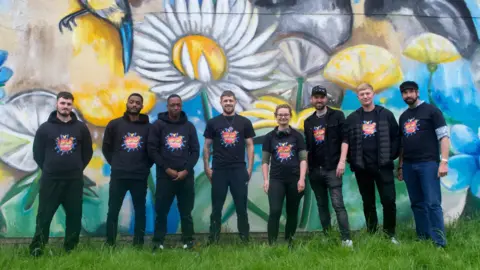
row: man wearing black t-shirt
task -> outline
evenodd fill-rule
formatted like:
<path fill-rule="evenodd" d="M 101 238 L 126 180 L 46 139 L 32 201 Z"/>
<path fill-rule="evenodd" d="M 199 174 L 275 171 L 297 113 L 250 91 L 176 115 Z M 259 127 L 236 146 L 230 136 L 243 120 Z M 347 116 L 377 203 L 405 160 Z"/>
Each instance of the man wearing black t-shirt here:
<path fill-rule="evenodd" d="M 415 220 L 417 236 L 421 239 L 432 239 L 435 244 L 440 247 L 446 247 L 446 241 L 443 214 L 441 203 L 440 177 L 446 176 L 448 171 L 449 141 L 448 127 L 440 110 L 434 106 L 419 100 L 418 85 L 411 81 L 406 81 L 400 85 L 402 97 L 409 107 L 400 117 L 401 150 L 398 175 L 399 180 L 405 180 L 407 187 Z"/>
<path fill-rule="evenodd" d="M 208 120 L 204 134 L 205 140 L 203 154 L 205 172 L 212 184 L 212 208 L 210 229 L 209 244 L 218 242 L 221 226 L 221 221 L 222 211 L 229 187 L 235 205 L 237 216 L 237 225 L 241 240 L 245 242 L 249 241 L 249 225 L 247 212 L 248 184 L 252 173 L 254 157 L 254 149 L 253 138 L 255 134 L 251 121 L 246 118 L 235 113 L 236 98 L 233 92 L 229 91 L 224 91 L 221 96 L 220 100 L 223 110 L 223 114 Z M 212 169 L 209 165 L 210 151 L 211 145 L 213 149 Z M 245 147 L 247 148 L 248 164 L 248 170 L 245 161 Z"/>
<path fill-rule="evenodd" d="M 349 150 L 348 157 L 351 169 L 355 173 L 360 193 L 362 197 L 365 217 L 368 231 L 371 233 L 377 232 L 378 220 L 376 209 L 375 186 L 377 186 L 378 191 L 383 208 L 383 230 L 390 238 L 392 243 L 399 244 L 395 238 L 396 216 L 396 196 L 393 171 L 394 167 L 393 161 L 398 157 L 399 146 L 398 125 L 396 120 L 392 112 L 385 108 L 374 104 L 373 99 L 375 94 L 372 86 L 366 83 L 358 86 L 357 91 L 357 95 L 362 107 L 353 112 L 348 116 L 346 121 L 347 125 L 346 133 Z"/>
<path fill-rule="evenodd" d="M 328 193 L 330 192 L 331 201 L 336 214 L 341 233 L 342 245 L 350 247 L 353 245 L 350 235 L 348 216 L 344 204 L 342 190 L 342 178 L 345 167 L 345 163 L 348 147 L 348 145 L 342 147 L 342 143 L 344 139 L 343 127 L 345 121 L 345 117 L 343 111 L 331 109 L 326 105 L 328 101 L 327 93 L 327 89 L 321 86 L 315 86 L 312 90 L 311 102 L 316 111 L 304 121 L 304 132 L 308 155 L 309 177 L 310 183 L 316 197 L 320 220 L 324 231 L 327 232 L 331 227 L 331 218 L 328 199 Z"/>

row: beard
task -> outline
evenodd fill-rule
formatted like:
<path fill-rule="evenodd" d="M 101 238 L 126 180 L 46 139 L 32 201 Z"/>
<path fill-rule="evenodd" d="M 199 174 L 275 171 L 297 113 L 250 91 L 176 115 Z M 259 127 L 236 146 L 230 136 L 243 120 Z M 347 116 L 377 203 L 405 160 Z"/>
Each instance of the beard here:
<path fill-rule="evenodd" d="M 71 113 L 67 110 L 68 111 L 62 110 L 57 110 L 57 113 L 62 116 L 64 117 L 68 117 L 70 114 Z"/>
<path fill-rule="evenodd" d="M 415 102 L 419 99 L 417 98 L 406 98 L 408 99 L 404 99 L 405 103 L 409 105 L 411 105 L 415 104 Z"/>
<path fill-rule="evenodd" d="M 132 109 L 127 108 L 127 114 L 132 115 L 138 115 L 140 114 L 140 110 Z"/>
<path fill-rule="evenodd" d="M 223 111 L 228 114 L 230 114 L 234 112 L 234 107 L 232 106 L 230 107 L 223 107 Z"/>
<path fill-rule="evenodd" d="M 315 104 L 315 109 L 318 110 L 323 110 L 325 108 L 326 104 L 322 104 L 319 103 Z"/>

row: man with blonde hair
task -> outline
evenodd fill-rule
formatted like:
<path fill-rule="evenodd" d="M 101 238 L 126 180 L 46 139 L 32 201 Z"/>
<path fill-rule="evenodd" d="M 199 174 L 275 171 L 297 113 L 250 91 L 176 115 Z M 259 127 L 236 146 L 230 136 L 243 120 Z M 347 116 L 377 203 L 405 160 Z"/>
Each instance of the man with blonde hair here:
<path fill-rule="evenodd" d="M 376 210 L 375 185 L 377 186 L 383 208 L 383 230 L 389 237 L 394 244 L 399 244 L 395 238 L 396 216 L 396 198 L 393 172 L 394 166 L 393 161 L 398 157 L 399 147 L 399 143 L 398 124 L 392 112 L 381 106 L 375 105 L 373 101 L 375 94 L 373 87 L 369 84 L 363 83 L 357 87 L 357 96 L 361 104 L 360 108 L 350 114 L 347 118 L 345 132 L 346 132 L 344 144 L 347 144 L 349 149 L 347 157 L 350 164 L 351 169 L 355 174 L 360 192 L 362 197 L 367 228 L 368 232 L 373 233 L 377 231 L 378 221 Z"/>

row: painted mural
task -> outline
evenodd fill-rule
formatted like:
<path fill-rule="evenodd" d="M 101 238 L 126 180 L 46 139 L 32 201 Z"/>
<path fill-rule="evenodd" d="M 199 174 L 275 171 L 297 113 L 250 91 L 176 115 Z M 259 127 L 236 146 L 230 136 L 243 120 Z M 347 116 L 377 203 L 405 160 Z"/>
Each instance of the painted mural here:
<path fill-rule="evenodd" d="M 85 182 L 82 227 L 82 235 L 103 236 L 105 232 L 110 169 L 100 150 L 104 128 L 110 120 L 123 115 L 127 96 L 135 91 L 141 93 L 145 100 L 144 112 L 155 122 L 158 112 L 166 110 L 165 98 L 174 92 L 184 98 L 184 109 L 196 127 L 201 145 L 206 121 L 220 112 L 219 96 L 224 89 L 234 91 L 238 98 L 237 112 L 252 119 L 255 130 L 255 169 L 249 187 L 248 208 L 252 232 L 265 232 L 267 227 L 268 199 L 262 188 L 260 156 L 263 136 L 275 126 L 273 111 L 276 105 L 286 103 L 294 107 L 291 126 L 303 132 L 303 120 L 314 111 L 309 104 L 310 89 L 318 83 L 329 88 L 330 106 L 343 110 L 347 115 L 360 106 L 353 88 L 366 81 L 375 87 L 375 103 L 388 107 L 398 118 L 406 107 L 397 88 L 403 80 L 415 80 L 420 86 L 421 98 L 439 107 L 448 121 L 452 140 L 449 175 L 441 180 L 445 218 L 449 223 L 480 210 L 480 45 L 478 37 L 480 26 L 480 2 L 473 0 L 406 0 L 402 1 L 382 0 L 0 0 L 0 186 L 0 236 L 5 237 L 29 237 L 33 235 L 38 204 L 38 183 L 41 173 L 33 159 L 32 144 L 35 132 L 55 107 L 55 93 L 66 89 L 75 95 L 75 114 L 88 125 L 94 141 L 94 156 L 84 173 Z M 211 188 L 200 160 L 196 166 L 194 221 L 196 232 L 207 232 L 209 223 Z M 344 177 L 344 197 L 352 229 L 362 229 L 365 223 L 360 195 L 354 176 L 348 168 Z M 315 199 L 308 185 L 298 214 L 300 231 L 321 230 Z M 411 222 L 412 216 L 405 184 L 396 180 L 398 218 L 400 222 Z M 133 234 L 133 207 L 127 194 L 119 219 L 121 233 Z M 147 197 L 147 233 L 153 233 L 155 170 L 153 167 Z M 226 232 L 236 232 L 236 218 L 232 200 L 228 194 L 222 221 Z M 63 236 L 65 212 L 59 208 L 51 225 L 51 236 Z M 180 230 L 177 206 L 174 201 L 168 219 L 168 232 L 174 233 Z M 380 221 L 382 216 L 381 205 L 377 198 Z"/>

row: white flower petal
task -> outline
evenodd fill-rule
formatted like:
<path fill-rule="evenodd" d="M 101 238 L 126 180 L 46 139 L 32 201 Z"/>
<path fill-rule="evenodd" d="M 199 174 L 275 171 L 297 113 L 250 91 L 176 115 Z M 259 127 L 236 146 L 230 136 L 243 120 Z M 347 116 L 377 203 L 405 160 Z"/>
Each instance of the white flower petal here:
<path fill-rule="evenodd" d="M 220 101 L 220 97 L 223 91 L 222 89 L 214 85 L 208 85 L 207 90 L 207 97 L 210 104 L 217 112 L 223 112 L 222 105 L 221 107 Z"/>
<path fill-rule="evenodd" d="M 166 99 L 172 94 L 176 94 L 182 97 L 183 100 L 189 99 L 193 97 L 198 93 L 201 88 L 202 84 L 198 82 L 192 82 L 188 84 L 184 85 L 186 84 L 182 81 L 181 84 L 177 83 L 172 84 L 167 84 L 154 86 L 151 90 L 153 92 L 157 93 L 158 96 L 162 99 Z"/>
<path fill-rule="evenodd" d="M 135 59 L 134 62 L 136 66 L 146 69 L 167 69 L 172 67 L 171 63 L 153 63 L 146 61 L 142 59 Z"/>
<path fill-rule="evenodd" d="M 238 1 L 237 0 L 232 8 L 227 25 L 227 26 L 224 32 L 221 36 L 219 40 L 220 45 L 224 45 L 232 36 L 235 33 L 239 26 L 239 24 L 244 15 L 245 3 L 247 1 L 239 0 Z"/>
<path fill-rule="evenodd" d="M 289 65 L 284 61 L 280 62 L 280 63 L 278 67 L 278 70 L 290 77 L 295 78 L 300 77 L 304 77 L 300 74 L 296 73 L 293 71 L 291 66 Z"/>
<path fill-rule="evenodd" d="M 220 82 L 216 85 L 220 88 L 221 88 L 222 92 L 227 90 L 232 91 L 235 95 L 238 103 L 235 109 L 236 112 L 240 112 L 248 109 L 251 108 L 251 104 L 253 103 L 253 98 L 245 91 L 238 86 L 234 84 L 226 82 Z"/>
<path fill-rule="evenodd" d="M 238 75 L 242 77 L 248 77 L 246 78 L 256 79 L 261 78 L 273 72 L 277 66 L 278 65 L 276 61 L 273 61 L 266 65 L 260 67 L 254 68 L 237 68 L 231 67 L 228 71 L 232 74 Z"/>
<path fill-rule="evenodd" d="M 253 38 L 256 32 L 259 20 L 258 17 L 257 9 L 255 8 L 252 16 L 249 22 L 248 27 L 245 33 L 242 37 L 240 37 L 239 41 L 235 46 L 231 46 L 229 45 L 234 39 L 232 38 L 229 43 L 225 45 L 227 52 L 228 55 L 234 55 L 242 50 Z"/>
<path fill-rule="evenodd" d="M 217 0 L 216 5 L 215 24 L 214 22 L 212 36 L 213 36 L 215 40 L 219 40 L 219 38 L 222 34 L 225 28 L 229 14 L 229 0 Z"/>
<path fill-rule="evenodd" d="M 184 71 L 185 71 L 190 79 L 195 79 L 194 69 L 193 67 L 186 43 L 185 42 L 182 46 L 182 53 L 181 60 Z"/>
<path fill-rule="evenodd" d="M 182 36 L 183 35 L 183 31 L 182 28 L 175 15 L 177 13 L 173 11 L 171 5 L 170 7 L 169 1 L 165 1 L 165 11 L 168 23 L 168 24 L 176 35 L 178 36 Z"/>
<path fill-rule="evenodd" d="M 190 25 L 188 15 L 187 5 L 186 2 L 188 0 L 176 0 L 175 3 L 175 12 L 177 16 L 179 22 L 183 29 L 184 33 L 186 33 L 190 32 Z"/>
<path fill-rule="evenodd" d="M 160 32 L 152 26 L 149 24 L 143 23 L 143 24 L 136 28 L 135 31 L 139 33 L 135 33 L 134 38 L 135 42 L 137 40 L 137 36 L 142 35 L 158 43 L 158 46 L 161 46 L 165 48 L 170 48 L 171 44 L 169 40 Z"/>
<path fill-rule="evenodd" d="M 214 9 L 212 0 L 203 0 L 202 6 L 201 9 L 202 14 L 201 17 L 202 21 L 201 32 L 209 36 L 212 30 L 214 18 Z"/>
<path fill-rule="evenodd" d="M 226 80 L 226 81 L 230 81 L 238 85 L 242 86 L 248 90 L 254 90 L 262 88 L 270 85 L 274 83 L 273 81 L 259 80 L 254 80 L 243 78 L 239 76 L 232 74 L 228 74 Z"/>
<path fill-rule="evenodd" d="M 170 61 L 170 57 L 164 54 L 136 50 L 135 53 L 135 57 L 137 57 L 140 59 L 146 60 L 147 61 L 163 63 L 169 63 Z"/>
<path fill-rule="evenodd" d="M 155 53 L 169 54 L 169 50 L 168 50 L 162 46 L 157 42 L 151 40 L 151 39 L 141 35 L 136 35 L 135 38 L 135 43 L 136 49 L 140 49 L 138 50 L 157 52 Z"/>
<path fill-rule="evenodd" d="M 291 81 L 296 82 L 296 78 L 288 75 L 281 71 L 277 69 L 273 74 L 269 76 L 270 79 L 274 81 L 283 81 L 281 82 L 287 81 Z"/>
<path fill-rule="evenodd" d="M 302 61 L 302 56 L 300 51 L 299 44 L 296 42 L 281 42 L 279 45 L 279 49 L 282 51 L 284 60 L 286 61 L 289 67 L 298 77 L 302 77 L 306 75 L 307 74 L 302 74 L 301 65 L 300 61 Z"/>
<path fill-rule="evenodd" d="M 246 1 L 245 10 L 243 13 L 242 18 L 238 27 L 234 32 L 233 36 L 229 39 L 225 46 L 224 46 L 227 51 L 229 50 L 237 44 L 244 35 L 250 23 L 252 15 L 252 5 L 250 1 Z"/>
<path fill-rule="evenodd" d="M 184 101 L 191 98 L 198 94 L 202 87 L 202 84 L 198 82 L 191 82 L 189 85 L 182 87 L 178 90 L 177 90 L 176 94 L 180 95 Z"/>
<path fill-rule="evenodd" d="M 145 78 L 155 81 L 162 82 L 179 81 L 184 79 L 184 76 L 181 76 L 178 71 L 174 70 L 175 69 L 160 70 L 154 71 L 141 68 L 137 66 L 135 69 L 139 74 Z"/>
<path fill-rule="evenodd" d="M 173 82 L 160 84 L 153 86 L 150 90 L 155 93 L 162 97 L 165 96 L 167 96 L 176 91 L 182 86 L 185 85 L 185 82 L 183 81 L 179 82 Z"/>
<path fill-rule="evenodd" d="M 295 37 L 291 37 L 285 39 L 280 42 L 279 47 L 282 52 L 283 59 L 288 64 L 290 69 L 294 72 L 296 76 L 304 77 L 310 74 L 318 71 L 326 65 L 329 59 L 329 55 L 322 48 L 315 44 L 305 39 Z"/>
<path fill-rule="evenodd" d="M 170 41 L 174 41 L 177 38 L 175 34 L 170 28 L 170 27 L 161 20 L 157 15 L 151 14 L 146 14 L 145 16 L 145 20 L 149 22 L 152 26 L 167 37 Z"/>
<path fill-rule="evenodd" d="M 230 67 L 244 68 L 251 67 L 259 67 L 265 65 L 274 60 L 279 53 L 279 51 L 277 50 L 272 50 L 270 51 L 264 52 L 253 55 L 247 56 L 243 58 L 233 61 L 232 60 L 229 64 Z"/>
<path fill-rule="evenodd" d="M 203 82 L 209 82 L 211 79 L 211 75 L 210 68 L 206 59 L 202 53 L 198 62 L 198 66 L 199 80 Z"/>
<path fill-rule="evenodd" d="M 245 47 L 240 50 L 237 54 L 233 50 L 228 54 L 232 57 L 229 59 L 234 60 L 239 59 L 252 54 L 256 53 L 256 52 L 270 37 L 274 32 L 279 24 L 275 23 L 269 27 L 261 34 L 254 39 Z M 238 48 L 241 46 L 237 47 Z"/>
<path fill-rule="evenodd" d="M 190 0 L 189 3 L 189 10 L 191 31 L 195 33 L 196 33 L 201 31 L 201 16 L 200 11 L 199 0 Z"/>

